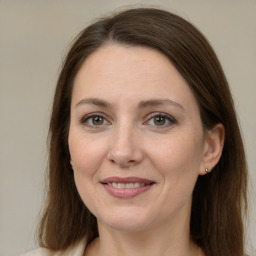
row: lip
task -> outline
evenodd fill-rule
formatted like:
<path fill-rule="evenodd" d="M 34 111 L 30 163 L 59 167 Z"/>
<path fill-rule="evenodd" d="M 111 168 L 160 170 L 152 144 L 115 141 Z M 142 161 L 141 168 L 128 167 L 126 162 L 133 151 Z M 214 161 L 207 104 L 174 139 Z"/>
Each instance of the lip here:
<path fill-rule="evenodd" d="M 110 177 L 105 179 L 100 182 L 108 193 L 113 196 L 119 198 L 127 199 L 132 198 L 141 194 L 151 189 L 152 187 L 156 182 L 155 181 L 137 177 Z M 142 186 L 130 188 L 116 188 L 118 187 L 109 186 L 109 183 L 136 183 L 145 184 Z"/>
<path fill-rule="evenodd" d="M 145 185 L 149 185 L 156 182 L 152 181 L 154 180 L 143 179 L 145 178 L 133 177 L 122 177 L 112 176 L 114 177 L 110 177 L 105 179 L 100 182 L 103 183 L 144 183 Z"/>

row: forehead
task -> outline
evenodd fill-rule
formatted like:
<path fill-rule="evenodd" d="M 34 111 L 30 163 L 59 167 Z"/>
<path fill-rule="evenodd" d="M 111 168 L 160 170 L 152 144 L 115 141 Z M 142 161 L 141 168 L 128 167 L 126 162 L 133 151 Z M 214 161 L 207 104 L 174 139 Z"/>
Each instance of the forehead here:
<path fill-rule="evenodd" d="M 74 84 L 73 98 L 77 101 L 83 97 L 99 97 L 114 101 L 119 100 L 126 101 L 146 100 L 149 98 L 169 98 L 172 100 L 197 104 L 196 103 L 194 96 L 186 82 L 166 56 L 158 51 L 150 48 L 144 47 L 125 46 L 116 44 L 108 45 L 102 47 L 92 54 L 85 60 L 78 73 L 75 79 Z"/>
<path fill-rule="evenodd" d="M 158 80 L 167 78 L 167 74 L 169 74 L 168 79 L 174 80 L 178 77 L 182 79 L 180 75 L 173 66 L 169 59 L 165 55 L 154 49 L 148 47 L 134 46 L 129 46 L 117 44 L 110 44 L 102 47 L 88 57 L 84 62 L 77 75 L 75 80 L 84 79 L 85 75 L 97 73 L 99 76 L 98 78 L 104 77 L 105 78 L 115 78 L 125 82 L 125 78 L 126 79 L 130 78 L 131 81 L 137 79 L 152 80 L 156 79 Z"/>

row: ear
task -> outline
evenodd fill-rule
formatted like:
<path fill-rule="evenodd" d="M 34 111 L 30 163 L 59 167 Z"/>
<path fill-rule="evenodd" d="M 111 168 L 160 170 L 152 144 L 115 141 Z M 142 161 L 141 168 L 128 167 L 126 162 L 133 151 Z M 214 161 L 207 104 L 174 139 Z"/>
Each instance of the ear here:
<path fill-rule="evenodd" d="M 211 171 L 217 164 L 222 154 L 223 147 L 224 145 L 225 131 L 224 127 L 221 123 L 214 125 L 213 129 L 207 131 L 205 137 L 204 153 L 199 172 L 199 175 L 204 175 Z M 208 171 L 205 170 L 208 169 Z"/>

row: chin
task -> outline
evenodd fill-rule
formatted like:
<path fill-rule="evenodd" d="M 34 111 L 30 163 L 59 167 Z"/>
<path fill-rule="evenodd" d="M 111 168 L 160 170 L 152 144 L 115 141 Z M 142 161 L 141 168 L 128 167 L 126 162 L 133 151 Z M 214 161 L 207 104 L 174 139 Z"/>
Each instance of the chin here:
<path fill-rule="evenodd" d="M 99 225 L 104 224 L 102 225 L 107 226 L 113 229 L 121 231 L 134 232 L 142 231 L 147 229 L 152 221 L 147 217 L 140 214 L 128 214 L 127 216 L 127 213 L 123 214 L 115 214 L 111 213 L 113 214 L 107 218 L 107 216 L 101 216 L 101 218 L 96 218 L 98 219 L 98 223 Z"/>

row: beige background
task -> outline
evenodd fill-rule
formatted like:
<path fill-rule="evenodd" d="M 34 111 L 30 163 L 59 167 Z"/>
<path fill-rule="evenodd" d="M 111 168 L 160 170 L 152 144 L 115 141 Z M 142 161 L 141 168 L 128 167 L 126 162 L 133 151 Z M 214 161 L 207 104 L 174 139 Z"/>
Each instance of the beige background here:
<path fill-rule="evenodd" d="M 256 207 L 255 203 L 256 171 L 256 77 L 255 73 L 256 53 L 256 0 L 220 0 L 216 1 L 198 0 L 141 1 L 101 0 L 86 1 L 78 0 L 45 1 L 25 0 L 0 0 L 0 256 L 7 256 L 18 255 L 37 246 L 34 235 L 38 220 L 38 215 L 42 202 L 44 187 L 44 173 L 47 163 L 47 155 L 46 140 L 50 109 L 56 80 L 60 64 L 69 43 L 77 33 L 89 23 L 93 18 L 125 5 L 144 4 L 158 6 L 174 12 L 189 20 L 203 32 L 212 44 L 219 57 L 231 86 L 234 97 L 244 136 L 249 165 L 251 188 L 250 192 L 251 202 L 251 217 L 248 230 L 248 244 L 256 246 Z"/>

